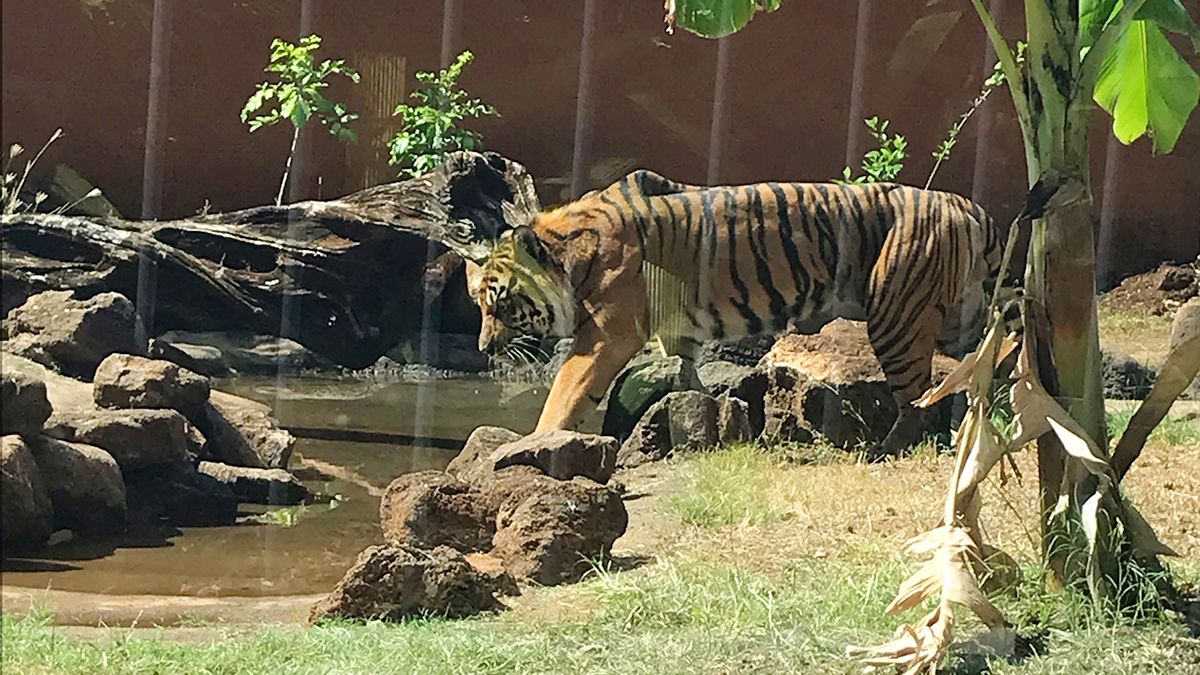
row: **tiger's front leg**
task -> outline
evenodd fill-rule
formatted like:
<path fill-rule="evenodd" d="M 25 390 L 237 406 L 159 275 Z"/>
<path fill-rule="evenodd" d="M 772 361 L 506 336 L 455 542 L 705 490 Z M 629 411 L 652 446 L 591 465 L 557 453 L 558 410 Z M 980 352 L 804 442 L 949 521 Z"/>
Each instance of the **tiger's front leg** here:
<path fill-rule="evenodd" d="M 596 323 L 588 323 L 576 337 L 570 356 L 556 375 L 538 422 L 536 431 L 575 430 L 602 400 L 609 387 L 624 366 L 643 348 L 646 338 L 638 322 L 630 320 L 611 320 L 601 325 Z"/>

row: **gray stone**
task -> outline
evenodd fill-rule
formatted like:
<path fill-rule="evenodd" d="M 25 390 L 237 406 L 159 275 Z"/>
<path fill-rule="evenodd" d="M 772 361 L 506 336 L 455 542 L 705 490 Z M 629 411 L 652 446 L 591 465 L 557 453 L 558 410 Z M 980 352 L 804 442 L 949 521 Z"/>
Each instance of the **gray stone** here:
<path fill-rule="evenodd" d="M 462 552 L 486 551 L 490 549 L 495 528 L 495 508 L 491 508 L 478 489 L 446 473 L 435 471 L 423 471 L 400 476 L 389 485 L 380 503 L 380 518 L 385 542 L 391 545 L 429 548 L 445 545 Z"/>
<path fill-rule="evenodd" d="M 225 366 L 242 374 L 276 374 L 280 369 L 291 370 L 317 368 L 326 369 L 337 369 L 332 363 L 296 342 L 286 338 L 257 334 L 245 331 L 224 331 L 202 332 L 170 331 L 158 337 L 163 341 L 176 346 L 185 345 L 215 348 L 222 355 Z M 194 347 L 188 347 L 190 353 Z"/>
<path fill-rule="evenodd" d="M 66 442 L 43 436 L 30 438 L 29 443 L 54 507 L 55 529 L 68 529 L 80 535 L 97 535 L 120 531 L 125 526 L 127 511 L 125 484 L 118 464 L 110 454 L 100 448 L 88 445 Z"/>
<path fill-rule="evenodd" d="M 26 443 L 18 435 L 5 435 L 0 440 L 0 515 L 0 540 L 6 548 L 13 545 L 31 545 L 43 542 L 51 533 L 53 521 L 53 507 L 34 458 Z"/>
<path fill-rule="evenodd" d="M 480 426 L 473 430 L 467 439 L 462 450 L 449 464 L 446 469 L 448 473 L 468 482 L 474 483 L 487 482 L 494 470 L 494 465 L 488 461 L 492 453 L 502 445 L 520 439 L 522 434 L 501 427 L 489 426 Z"/>
<path fill-rule="evenodd" d="M 615 437 L 557 430 L 544 432 L 537 432 L 500 446 L 486 459 L 494 471 L 512 466 L 532 466 L 551 477 L 564 480 L 578 476 L 586 477 L 602 484 L 610 479 L 615 469 L 616 457 L 619 445 Z"/>
<path fill-rule="evenodd" d="M 410 618 L 437 616 L 459 618 L 503 607 L 495 598 L 495 582 L 477 571 L 460 552 L 446 546 L 423 550 L 386 546 L 373 546 L 364 550 L 351 568 L 330 594 L 314 605 L 309 621 L 314 624 L 327 619 L 378 619 L 394 621 Z"/>
<path fill-rule="evenodd" d="M 1180 306 L 1173 321 L 1168 344 L 1169 350 L 1173 351 L 1186 341 L 1194 338 L 1200 334 L 1200 298 L 1194 298 Z M 1200 374 L 1183 393 L 1180 398 L 1191 400 L 1200 400 Z"/>
<path fill-rule="evenodd" d="M 203 408 L 203 416 L 197 423 L 206 440 L 204 458 L 233 466 L 244 466 L 256 468 L 287 468 L 296 439 L 286 430 L 279 427 L 268 406 L 257 402 L 220 391 L 214 390 Z"/>
<path fill-rule="evenodd" d="M 725 361 L 711 361 L 700 366 L 697 373 L 707 392 L 716 397 L 727 394 L 746 403 L 748 419 L 752 436 L 756 437 L 762 433 L 764 425 L 764 403 L 768 386 L 768 380 L 766 372 L 756 367 Z"/>
<path fill-rule="evenodd" d="M 198 418 L 202 406 L 208 399 L 210 391 L 210 382 L 208 378 L 181 367 L 169 361 L 126 354 L 112 354 L 104 359 L 97 368 L 93 380 L 93 397 L 98 406 L 109 408 L 163 408 L 176 410 L 193 420 Z"/>
<path fill-rule="evenodd" d="M 638 423 L 633 432 L 621 447 L 618 456 L 618 464 L 623 467 L 631 467 L 666 458 L 676 449 L 705 450 L 715 447 L 721 442 L 721 430 L 719 425 L 720 407 L 716 398 L 701 392 L 675 392 L 665 397 L 649 410 Z"/>
<path fill-rule="evenodd" d="M 720 445 L 728 445 L 752 440 L 757 437 L 752 428 L 749 416 L 749 407 L 746 402 L 725 392 L 717 397 L 718 413 L 717 426 Z"/>
<path fill-rule="evenodd" d="M 277 505 L 295 505 L 311 501 L 313 495 L 295 476 L 283 469 L 269 469 L 238 467 L 213 462 L 201 461 L 198 466 L 199 473 L 217 480 L 229 487 L 237 502 L 246 503 Z"/>
<path fill-rule="evenodd" d="M 200 473 L 189 463 L 158 464 L 157 465 L 125 473 L 127 499 L 131 521 L 142 523 L 167 523 L 184 527 L 216 526 L 233 524 L 236 520 L 238 503 L 229 487 L 220 481 Z"/>
<path fill-rule="evenodd" d="M 206 345 L 196 345 L 185 343 L 171 343 L 160 338 L 150 339 L 148 354 L 151 358 L 167 360 L 193 372 L 212 378 L 219 378 L 232 376 L 234 372 L 226 361 L 223 354 L 218 348 Z"/>
<path fill-rule="evenodd" d="M 1102 349 L 1101 354 L 1101 366 L 1104 395 L 1105 399 L 1128 400 L 1144 400 L 1151 390 L 1157 377 L 1155 370 L 1140 363 L 1129 355 L 1111 349 Z"/>
<path fill-rule="evenodd" d="M 65 373 L 89 379 L 101 361 L 114 352 L 132 352 L 137 349 L 134 343 L 134 308 L 127 298 L 117 293 L 102 293 L 86 300 L 75 300 L 70 291 L 47 291 L 28 298 L 23 305 L 12 310 L 3 322 L 2 332 L 5 350 L 28 358 L 45 366 L 55 367 Z"/>
<path fill-rule="evenodd" d="M 65 411 L 57 408 L 45 426 L 46 435 L 62 440 L 96 446 L 105 450 L 113 457 L 124 472 L 133 471 L 158 464 L 166 464 L 189 461 L 188 421 L 177 411 L 165 409 L 128 409 L 124 410 L 84 409 Z"/>
<path fill-rule="evenodd" d="M 678 391 L 697 390 L 703 388 L 692 364 L 678 356 L 663 357 L 658 354 L 646 354 L 634 358 L 616 377 L 608 395 L 606 410 L 602 426 L 602 434 L 620 439 L 626 438 L 648 409 L 669 393 Z"/>
<path fill-rule="evenodd" d="M 38 434 L 51 414 L 52 410 L 45 383 L 35 375 L 27 372 L 9 370 L 5 362 L 5 369 L 0 374 L 0 434 L 19 434 L 30 436 Z M 5 354 L 2 358 L 7 361 L 9 357 Z"/>

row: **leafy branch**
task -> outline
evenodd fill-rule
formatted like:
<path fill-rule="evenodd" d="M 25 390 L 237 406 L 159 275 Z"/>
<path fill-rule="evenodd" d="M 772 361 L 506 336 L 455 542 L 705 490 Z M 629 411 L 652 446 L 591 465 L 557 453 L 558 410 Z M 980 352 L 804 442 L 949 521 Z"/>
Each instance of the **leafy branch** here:
<path fill-rule="evenodd" d="M 359 116 L 350 112 L 345 104 L 330 100 L 321 92 L 329 86 L 328 77 L 340 74 L 355 83 L 359 82 L 359 74 L 341 59 L 323 61 L 317 65 L 314 54 L 321 46 L 322 36 L 312 34 L 301 38 L 297 45 L 278 38 L 272 41 L 269 63 L 263 72 L 276 74 L 277 82 L 260 82 L 241 110 L 241 120 L 247 123 L 251 132 L 270 126 L 285 120 L 293 125 L 292 141 L 275 205 L 281 205 L 300 131 L 314 117 L 328 128 L 329 133 L 340 141 L 356 141 L 356 134 L 348 125 Z"/>

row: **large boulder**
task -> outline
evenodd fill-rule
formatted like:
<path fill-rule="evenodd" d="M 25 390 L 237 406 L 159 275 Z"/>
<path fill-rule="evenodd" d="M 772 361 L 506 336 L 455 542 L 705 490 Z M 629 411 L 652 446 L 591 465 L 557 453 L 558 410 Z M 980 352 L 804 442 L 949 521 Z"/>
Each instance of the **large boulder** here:
<path fill-rule="evenodd" d="M 229 487 L 237 502 L 246 503 L 277 505 L 295 505 L 312 501 L 312 493 L 294 476 L 285 469 L 266 469 L 234 466 L 213 462 L 201 461 L 197 468 L 198 472 L 214 479 Z"/>
<path fill-rule="evenodd" d="M 488 458 L 487 463 L 494 471 L 511 466 L 533 466 L 548 476 L 562 480 L 582 476 L 603 484 L 610 479 L 615 469 L 618 442 L 614 437 L 568 431 L 557 430 L 544 432 L 537 432 L 500 446 Z"/>
<path fill-rule="evenodd" d="M 5 435 L 0 440 L 0 518 L 0 541 L 4 546 L 41 543 L 50 535 L 53 523 L 53 506 L 32 453 L 24 441 L 18 435 Z"/>
<path fill-rule="evenodd" d="M 136 352 L 134 333 L 134 308 L 127 298 L 117 293 L 102 293 L 85 300 L 75 300 L 70 291 L 46 291 L 28 298 L 23 305 L 12 310 L 3 321 L 2 334 L 6 351 L 26 357 L 45 366 L 55 367 L 65 373 L 89 379 L 103 359 L 114 352 Z"/>
<path fill-rule="evenodd" d="M 189 439 L 188 422 L 179 412 L 166 409 L 128 409 L 124 410 L 84 409 L 62 410 L 57 408 L 45 426 L 46 435 L 62 440 L 96 446 L 106 450 L 117 462 L 124 472 L 135 471 L 149 466 L 190 461 L 189 447 L 193 444 Z"/>
<path fill-rule="evenodd" d="M 490 549 L 495 528 L 495 508 L 490 505 L 479 490 L 447 473 L 436 471 L 423 471 L 400 476 L 389 485 L 380 503 L 380 518 L 385 542 L 391 545 L 429 548 L 445 545 L 462 552 L 486 551 Z"/>
<path fill-rule="evenodd" d="M 279 427 L 268 406 L 245 398 L 214 390 L 203 408 L 203 417 L 197 420 L 197 424 L 207 441 L 204 452 L 205 459 L 230 465 L 258 468 L 287 468 L 296 439 L 286 430 Z"/>
<path fill-rule="evenodd" d="M 29 444 L 53 504 L 55 529 L 69 529 L 81 535 L 105 534 L 119 531 L 125 526 L 127 511 L 125 484 L 118 464 L 110 454 L 99 448 L 88 445 L 66 442 L 43 436 L 29 438 Z"/>
<path fill-rule="evenodd" d="M 590 569 L 589 561 L 606 557 L 610 553 L 613 542 L 624 533 L 629 518 L 619 493 L 613 488 L 579 477 L 564 481 L 542 476 L 527 476 L 526 480 L 537 484 L 530 490 L 513 492 L 499 508 L 496 521 L 497 528 L 492 555 L 501 559 L 511 574 L 546 586 L 577 581 Z"/>
<path fill-rule="evenodd" d="M 495 597 L 494 582 L 475 570 L 460 552 L 446 546 L 439 546 L 430 550 L 417 550 L 388 546 L 372 546 L 363 551 L 351 568 L 330 594 L 313 607 L 310 617 L 312 624 L 327 619 L 381 619 L 394 621 L 409 618 L 430 616 L 463 617 L 502 607 Z"/>
<path fill-rule="evenodd" d="M 148 523 L 166 523 L 186 527 L 229 525 L 236 521 L 238 503 L 230 488 L 219 480 L 200 473 L 189 462 L 157 465 L 125 473 L 126 489 L 130 520 Z"/>
<path fill-rule="evenodd" d="M 606 410 L 602 425 L 602 434 L 620 439 L 626 438 L 649 408 L 671 392 L 702 389 L 702 385 L 694 367 L 680 356 L 664 357 L 656 353 L 637 356 L 619 373 L 609 391 Z"/>
<path fill-rule="evenodd" d="M 8 370 L 6 362 L 5 367 L 0 374 L 0 434 L 18 434 L 29 436 L 38 434 L 51 414 L 52 408 L 48 397 L 45 383 L 37 376 L 28 372 Z M 4 354 L 3 360 L 7 361 L 10 357 Z"/>
<path fill-rule="evenodd" d="M 185 343 L 173 344 L 161 338 L 151 338 L 147 348 L 147 355 L 152 358 L 169 361 L 187 370 L 212 378 L 231 377 L 234 373 L 218 348 L 205 345 L 190 345 Z"/>
<path fill-rule="evenodd" d="M 768 387 L 764 403 L 764 436 L 785 440 L 808 441 L 818 432 L 840 447 L 850 447 L 881 441 L 891 428 L 897 413 L 895 402 L 867 336 L 865 323 L 837 319 L 827 325 L 816 335 L 784 335 L 758 365 L 767 375 Z M 933 381 L 938 381 L 956 367 L 957 360 L 935 353 L 933 360 Z M 931 417 L 948 421 L 954 396 L 938 404 Z"/>
<path fill-rule="evenodd" d="M 209 399 L 210 383 L 208 378 L 183 368 L 169 361 L 126 354 L 112 354 L 104 359 L 97 368 L 93 380 L 93 392 L 95 403 L 104 408 L 161 408 L 177 410 L 190 419 L 197 419 L 203 405 Z"/>
<path fill-rule="evenodd" d="M 451 460 L 446 469 L 447 473 L 451 474 L 465 481 L 473 483 L 480 483 L 488 481 L 495 468 L 487 462 L 494 451 L 504 444 L 521 439 L 521 434 L 502 427 L 490 426 L 480 426 L 473 430 L 467 439 L 461 452 Z"/>
<path fill-rule="evenodd" d="M 752 436 L 756 437 L 762 433 L 764 425 L 764 403 L 768 387 L 767 373 L 757 367 L 725 361 L 709 361 L 698 368 L 698 375 L 705 389 L 712 395 L 719 398 L 724 394 L 741 400 L 746 404 L 749 425 Z"/>
<path fill-rule="evenodd" d="M 718 408 L 717 413 L 717 426 L 720 445 L 727 445 L 754 440 L 758 436 L 754 431 L 750 416 L 749 407 L 745 401 L 725 392 L 716 398 Z"/>
<path fill-rule="evenodd" d="M 627 468 L 666 458 L 677 448 L 691 450 L 706 450 L 718 446 L 722 437 L 720 426 L 721 410 L 718 401 L 711 396 L 701 392 L 675 392 L 656 403 L 641 419 L 630 436 L 621 446 L 618 457 L 618 465 Z"/>

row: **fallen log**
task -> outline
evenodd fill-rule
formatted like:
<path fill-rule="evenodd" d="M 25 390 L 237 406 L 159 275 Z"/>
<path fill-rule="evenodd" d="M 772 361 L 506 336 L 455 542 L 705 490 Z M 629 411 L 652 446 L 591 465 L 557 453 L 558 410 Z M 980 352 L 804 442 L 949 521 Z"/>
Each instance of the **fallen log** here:
<path fill-rule="evenodd" d="M 40 214 L 19 214 L 0 217 L 3 313 L 43 290 L 72 290 L 79 299 L 114 290 L 137 302 L 141 267 L 144 307 L 153 307 L 152 316 L 143 316 L 150 337 L 171 330 L 248 330 L 290 338 L 345 367 L 368 367 L 402 339 L 420 330 L 427 297 L 437 303 L 449 292 L 462 296 L 461 259 L 444 245 L 478 246 L 511 223 L 527 221 L 539 208 L 532 181 L 522 166 L 496 154 L 462 152 L 451 155 L 437 170 L 419 178 L 377 186 L 330 201 L 308 201 L 162 222 Z"/>

